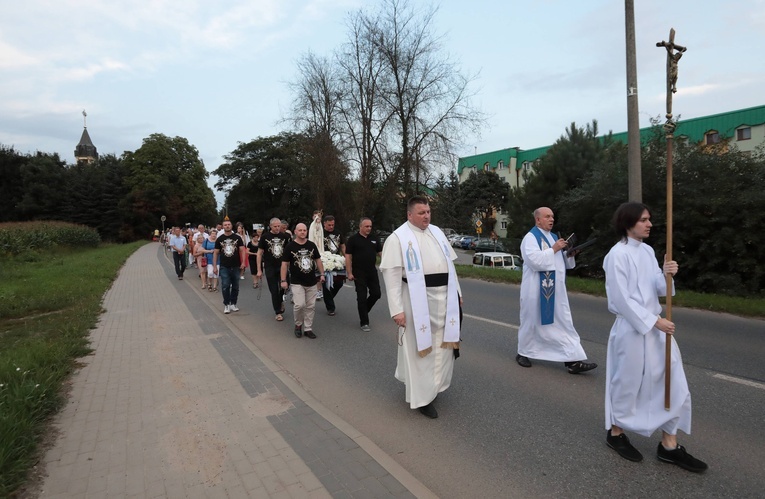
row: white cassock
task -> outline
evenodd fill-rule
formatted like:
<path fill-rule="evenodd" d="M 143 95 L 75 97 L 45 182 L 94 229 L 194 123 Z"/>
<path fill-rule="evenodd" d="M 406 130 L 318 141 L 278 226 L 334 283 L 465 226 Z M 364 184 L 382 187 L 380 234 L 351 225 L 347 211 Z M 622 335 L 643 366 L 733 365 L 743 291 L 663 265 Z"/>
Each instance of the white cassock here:
<path fill-rule="evenodd" d="M 398 236 L 394 232 L 386 240 L 383 248 L 380 266 L 385 283 L 389 309 L 391 317 L 404 311 L 407 322 L 402 343 L 398 348 L 398 360 L 394 377 L 405 384 L 406 390 L 405 398 L 412 409 L 424 406 L 433 401 L 438 394 L 450 386 L 454 363 L 454 349 L 440 347 L 443 341 L 447 302 L 447 286 L 433 287 L 426 287 L 433 347 L 432 352 L 424 357 L 419 356 L 414 332 L 413 317 L 408 285 L 401 280 L 406 276 L 402 251 Z M 429 229 L 424 231 L 407 222 L 417 241 L 422 257 L 422 265 L 424 274 L 448 273 L 449 269 L 444 253 Z M 449 245 L 451 259 L 455 260 L 457 256 Z M 461 297 L 461 291 L 457 282 L 457 289 Z"/>
<path fill-rule="evenodd" d="M 666 279 L 657 262 L 654 251 L 650 246 L 634 239 L 615 244 L 604 259 L 604 266 L 609 310 L 617 316 L 609 336 L 607 356 L 605 410 L 606 430 L 615 425 L 648 437 L 658 428 L 674 436 L 678 429 L 690 435 L 691 423 L 691 399 L 678 346 L 672 337 L 671 386 L 670 411 L 664 409 L 665 344 L 667 335 L 654 327 L 662 310 L 658 297 L 666 295 Z"/>
<path fill-rule="evenodd" d="M 567 268 L 575 267 L 575 258 L 564 258 L 564 251 L 554 252 L 552 247 L 542 250 L 535 236 L 530 231 L 523 239 L 521 245 L 521 255 L 523 259 L 523 269 L 520 298 L 520 324 L 518 336 L 518 355 L 540 360 L 569 362 L 585 360 L 587 357 L 581 345 L 579 336 L 574 327 L 568 299 L 565 281 Z M 542 326 L 540 316 L 540 286 L 539 273 L 555 270 L 554 323 Z M 548 231 L 540 230 L 553 245 L 556 240 Z"/>

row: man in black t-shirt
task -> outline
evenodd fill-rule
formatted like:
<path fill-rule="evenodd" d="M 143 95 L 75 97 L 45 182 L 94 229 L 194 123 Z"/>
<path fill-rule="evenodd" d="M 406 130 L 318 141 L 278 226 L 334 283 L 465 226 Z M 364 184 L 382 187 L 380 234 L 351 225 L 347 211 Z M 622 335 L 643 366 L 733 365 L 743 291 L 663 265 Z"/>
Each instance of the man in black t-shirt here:
<path fill-rule="evenodd" d="M 382 247 L 377 237 L 371 236 L 372 222 L 370 218 L 365 217 L 360 220 L 358 233 L 348 238 L 345 250 L 347 279 L 355 283 L 357 298 L 357 304 L 361 328 L 365 332 L 371 331 L 369 324 L 369 312 L 382 295 L 376 265 L 377 256 L 381 255 Z"/>
<path fill-rule="evenodd" d="M 316 339 L 312 326 L 314 315 L 318 281 L 324 282 L 324 270 L 318 249 L 315 244 L 307 239 L 307 226 L 300 222 L 295 228 L 295 239 L 286 246 L 282 260 L 280 276 L 280 284 L 282 289 L 286 290 L 288 286 L 287 274 L 289 270 L 291 278 L 291 287 L 294 305 L 295 336 L 299 338 L 304 334 L 311 339 Z M 320 273 L 317 281 L 316 271 Z"/>
<path fill-rule="evenodd" d="M 271 296 L 273 308 L 277 321 L 282 321 L 284 309 L 283 296 L 284 292 L 281 288 L 279 283 L 282 258 L 286 246 L 291 240 L 289 235 L 281 232 L 281 220 L 277 218 L 272 218 L 269 223 L 269 232 L 264 232 L 258 243 L 257 260 L 257 277 L 260 280 L 265 272 L 266 279 Z"/>
<path fill-rule="evenodd" d="M 323 217 L 324 240 L 324 249 L 332 254 L 344 257 L 345 247 L 345 239 L 341 233 L 335 231 L 335 218 L 331 215 L 327 215 Z M 335 275 L 330 282 L 326 282 L 322 284 L 324 301 L 327 311 L 330 316 L 334 316 L 336 307 L 334 299 L 342 287 L 345 277 L 341 275 Z"/>
<path fill-rule="evenodd" d="M 238 299 L 240 274 L 244 270 L 245 246 L 241 238 L 232 231 L 232 223 L 226 218 L 223 223 L 223 232 L 217 235 L 213 257 L 213 274 L 219 273 L 225 314 L 239 311 L 237 304 Z"/>

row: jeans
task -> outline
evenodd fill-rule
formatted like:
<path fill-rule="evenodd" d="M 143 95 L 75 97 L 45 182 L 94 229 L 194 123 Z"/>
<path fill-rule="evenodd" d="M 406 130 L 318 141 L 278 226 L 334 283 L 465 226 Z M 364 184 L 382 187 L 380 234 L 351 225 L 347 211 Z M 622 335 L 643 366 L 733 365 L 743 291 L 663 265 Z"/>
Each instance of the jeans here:
<path fill-rule="evenodd" d="M 185 254 L 180 254 L 174 251 L 173 252 L 173 258 L 175 267 L 175 271 L 178 277 L 182 277 L 184 272 L 186 268 L 186 263 Z"/>
<path fill-rule="evenodd" d="M 374 305 L 381 297 L 381 292 L 379 278 L 376 268 L 371 274 L 353 272 L 355 286 L 357 297 L 357 305 L 359 316 L 361 326 L 369 325 L 369 313 Z"/>
<path fill-rule="evenodd" d="M 240 267 L 227 267 L 221 266 L 219 269 L 220 282 L 224 305 L 237 304 L 239 289 Z"/>

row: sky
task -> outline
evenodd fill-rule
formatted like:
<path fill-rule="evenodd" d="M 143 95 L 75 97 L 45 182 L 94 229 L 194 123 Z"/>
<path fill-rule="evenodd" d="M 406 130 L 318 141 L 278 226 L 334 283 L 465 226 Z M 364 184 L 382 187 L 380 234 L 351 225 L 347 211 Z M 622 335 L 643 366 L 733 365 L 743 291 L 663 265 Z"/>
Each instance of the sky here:
<path fill-rule="evenodd" d="M 346 41 L 348 12 L 380 4 L 372 0 L 27 0 L 4 4 L 0 23 L 0 144 L 23 153 L 58 153 L 66 162 L 74 163 L 73 151 L 82 134 L 84 109 L 91 139 L 101 155 L 135 150 L 153 133 L 184 137 L 198 149 L 207 170 L 213 172 L 240 143 L 282 132 L 292 99 L 288 83 L 297 79 L 296 61 L 308 51 L 329 56 Z M 433 33 L 442 36 L 442 51 L 467 74 L 475 75 L 473 104 L 489 118 L 480 136 L 466 136 L 455 154 L 464 156 L 511 147 L 529 149 L 553 144 L 574 121 L 580 127 L 597 119 L 600 133 L 626 131 L 627 117 L 624 2 L 612 0 L 490 0 L 429 2 L 410 0 L 415 7 L 438 6 Z M 687 119 L 765 104 L 765 0 L 735 4 L 713 0 L 635 0 L 635 13 L 640 127 L 650 126 L 650 117 L 665 118 L 666 51 L 654 44 L 668 38 L 670 28 L 676 29 L 675 43 L 689 47 L 679 64 L 678 90 L 673 99 L 674 116 Z M 224 194 L 215 193 L 220 204 Z"/>

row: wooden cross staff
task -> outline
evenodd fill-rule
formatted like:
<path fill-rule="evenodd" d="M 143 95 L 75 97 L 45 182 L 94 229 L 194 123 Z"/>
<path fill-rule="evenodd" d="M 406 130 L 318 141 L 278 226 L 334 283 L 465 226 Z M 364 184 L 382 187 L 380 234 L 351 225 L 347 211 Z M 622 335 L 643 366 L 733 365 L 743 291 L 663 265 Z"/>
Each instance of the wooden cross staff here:
<path fill-rule="evenodd" d="M 656 47 L 665 47 L 667 52 L 667 79 L 666 116 L 667 120 L 664 126 L 667 144 L 667 171 L 666 175 L 667 213 L 666 261 L 672 261 L 673 207 L 672 180 L 672 158 L 673 148 L 672 144 L 674 131 L 676 127 L 672 113 L 672 96 L 677 90 L 676 84 L 678 76 L 678 62 L 687 48 L 674 43 L 675 30 L 671 27 L 669 35 L 669 42 L 662 41 L 657 43 Z M 670 409 L 671 347 L 672 343 L 672 338 L 667 336 L 665 346 L 665 411 Z M 666 319 L 672 321 L 672 275 L 666 273 Z"/>

